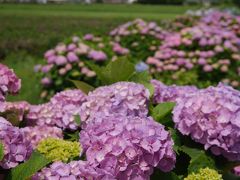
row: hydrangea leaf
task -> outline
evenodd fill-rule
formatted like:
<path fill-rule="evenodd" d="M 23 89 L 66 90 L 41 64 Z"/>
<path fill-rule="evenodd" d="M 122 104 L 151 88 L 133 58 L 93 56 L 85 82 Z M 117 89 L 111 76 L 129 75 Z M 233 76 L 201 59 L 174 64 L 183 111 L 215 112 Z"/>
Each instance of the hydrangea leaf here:
<path fill-rule="evenodd" d="M 80 126 L 81 122 L 81 120 L 80 115 L 75 115 L 74 118 L 75 121 L 78 126 Z"/>
<path fill-rule="evenodd" d="M 130 81 L 142 84 L 149 90 L 150 94 L 150 96 L 152 96 L 154 92 L 154 87 L 150 82 L 150 81 L 152 78 L 150 74 L 149 75 L 148 71 L 144 71 L 142 72 L 138 72 L 133 74 L 129 79 L 129 81 Z"/>
<path fill-rule="evenodd" d="M 207 168 L 216 169 L 214 160 L 205 153 L 204 151 L 193 148 L 188 147 L 184 146 L 183 145 L 180 149 L 181 151 L 185 153 L 191 158 L 190 163 L 188 167 L 188 173 L 197 172 L 199 169 L 209 167 Z"/>
<path fill-rule="evenodd" d="M 170 133 L 172 138 L 174 142 L 174 147 L 173 147 L 175 152 L 178 154 L 179 154 L 179 152 L 181 144 L 181 140 L 179 135 L 179 131 L 178 133 L 177 130 L 172 128 L 169 128 Z"/>
<path fill-rule="evenodd" d="M 173 172 L 171 172 L 165 173 L 158 170 L 155 170 L 152 176 L 151 175 L 151 180 L 161 180 L 159 179 L 164 180 L 179 180 L 182 178 L 180 178 Z"/>
<path fill-rule="evenodd" d="M 81 90 L 86 94 L 90 93 L 88 92 L 95 90 L 93 89 L 95 88 L 90 85 L 82 81 L 72 80 L 70 81 L 73 82 L 73 83 L 77 88 Z"/>
<path fill-rule="evenodd" d="M 175 105 L 175 103 L 173 102 L 163 102 L 165 103 L 158 104 L 153 110 L 151 115 L 155 120 L 164 124 L 168 122 L 164 122 L 167 121 L 169 121 L 168 117 L 167 120 L 165 117 L 170 114 L 171 114 L 172 111 Z"/>
<path fill-rule="evenodd" d="M 4 147 L 3 143 L 0 142 L 0 161 L 3 159 L 4 155 Z"/>
<path fill-rule="evenodd" d="M 132 76 L 135 71 L 135 69 L 134 64 L 130 63 L 128 60 L 124 59 L 117 59 L 116 61 L 112 61 L 105 67 L 100 68 L 100 67 L 92 63 L 87 63 L 90 68 L 94 70 L 96 72 L 97 76 L 101 81 L 104 84 L 112 84 L 121 81 L 126 81 Z"/>
<path fill-rule="evenodd" d="M 13 169 L 12 169 L 8 178 L 10 180 L 24 180 L 29 178 L 44 167 L 52 161 L 49 160 L 43 155 L 37 151 L 34 151 L 31 156 L 29 160 L 22 164 L 21 164 Z"/>

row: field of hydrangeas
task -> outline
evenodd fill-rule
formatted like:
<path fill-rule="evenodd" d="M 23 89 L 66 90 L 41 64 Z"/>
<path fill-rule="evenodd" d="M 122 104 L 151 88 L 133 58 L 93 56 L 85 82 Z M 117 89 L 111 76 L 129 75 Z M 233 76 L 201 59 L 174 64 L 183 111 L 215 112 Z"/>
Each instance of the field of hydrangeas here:
<path fill-rule="evenodd" d="M 0 179 L 17 180 L 150 180 L 236 180 L 240 178 L 240 16 L 213 9 L 185 15 L 172 20 L 161 23 L 136 19 L 117 26 L 106 35 L 96 34 L 90 32 L 82 36 L 74 36 L 57 44 L 46 52 L 42 61 L 34 67 L 35 73 L 39 76 L 41 87 L 41 104 L 33 105 L 26 101 L 8 102 L 7 97 L 13 95 L 17 95 L 21 88 L 21 80 L 10 67 L 0 64 Z"/>

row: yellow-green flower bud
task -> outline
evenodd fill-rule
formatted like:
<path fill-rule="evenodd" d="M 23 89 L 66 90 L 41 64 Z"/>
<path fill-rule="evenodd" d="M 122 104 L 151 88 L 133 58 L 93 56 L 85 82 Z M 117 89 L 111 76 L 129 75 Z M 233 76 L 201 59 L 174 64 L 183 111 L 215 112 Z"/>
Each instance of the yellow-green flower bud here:
<path fill-rule="evenodd" d="M 76 157 L 80 156 L 82 150 L 80 145 L 79 142 L 72 142 L 60 139 L 54 138 L 47 138 L 43 140 L 38 144 L 37 149 L 40 153 L 44 154 L 47 158 L 53 161 L 61 161 L 66 162 Z"/>
<path fill-rule="evenodd" d="M 223 180 L 222 175 L 220 174 L 215 170 L 208 168 L 203 168 L 205 169 L 200 169 L 197 173 L 193 173 L 189 175 L 185 178 L 183 179 L 186 180 Z"/>

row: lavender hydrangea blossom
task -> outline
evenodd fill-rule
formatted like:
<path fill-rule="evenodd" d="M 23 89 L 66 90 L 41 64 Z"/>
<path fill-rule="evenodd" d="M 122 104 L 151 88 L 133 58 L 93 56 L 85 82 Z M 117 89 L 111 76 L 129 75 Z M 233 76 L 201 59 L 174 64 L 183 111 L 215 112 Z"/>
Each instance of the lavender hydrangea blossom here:
<path fill-rule="evenodd" d="M 17 102 L 0 102 L 0 114 L 6 118 L 8 117 L 8 115 L 13 113 L 14 114 L 18 116 L 16 120 L 19 122 L 23 120 L 24 116 L 29 110 L 30 105 L 25 101 L 21 101 Z M 10 120 L 9 118 L 8 120 Z"/>
<path fill-rule="evenodd" d="M 33 148 L 35 149 L 41 140 L 51 137 L 54 138 L 63 138 L 63 133 L 61 129 L 56 127 L 44 126 L 36 126 L 32 127 L 30 126 L 28 127 L 22 128 L 21 130 L 24 134 L 25 138 L 30 142 L 31 142 Z"/>
<path fill-rule="evenodd" d="M 205 149 L 210 149 L 214 155 L 222 155 L 231 161 L 240 160 L 240 96 L 240 92 L 230 87 L 220 84 L 216 87 L 210 87 L 206 89 L 200 90 L 190 94 L 186 94 L 183 98 L 179 98 L 173 112 L 173 119 L 175 123 L 175 127 L 184 135 L 190 135 L 193 140 L 202 144 L 204 144 Z"/>
<path fill-rule="evenodd" d="M 30 142 L 25 138 L 23 133 L 21 132 L 19 128 L 13 126 L 5 119 L 1 117 L 0 118 L 0 140 L 4 147 L 4 156 L 2 160 L 0 162 L 0 166 L 5 169 L 9 169 L 17 166 L 19 163 L 24 161 L 29 158 L 30 155 L 32 151 L 32 147 Z"/>
<path fill-rule="evenodd" d="M 21 86 L 21 80 L 17 78 L 18 77 L 14 74 L 13 70 L 10 69 L 6 66 L 2 64 L 0 64 L 0 101 L 4 101 L 5 100 L 5 96 L 9 93 L 10 94 L 16 94 L 19 90 Z"/>
<path fill-rule="evenodd" d="M 186 94 L 192 93 L 197 91 L 197 88 L 194 86 L 180 86 L 174 85 L 168 86 L 164 84 L 157 80 L 152 80 L 151 83 L 153 84 L 154 88 L 153 102 L 156 103 L 161 103 L 171 101 L 171 102 L 175 102 L 177 99 L 178 98 L 183 96 Z"/>
<path fill-rule="evenodd" d="M 156 122 L 152 118 L 133 117 L 119 116 L 104 117 L 91 121 L 85 125 L 80 133 L 80 142 L 86 152 L 86 156 L 88 161 L 109 172 L 114 175 L 118 179 L 122 180 L 139 179 L 149 179 L 155 166 L 165 172 L 172 170 L 174 166 L 176 158 L 173 149 L 173 142 L 169 133 L 165 130 L 163 126 Z"/>
<path fill-rule="evenodd" d="M 76 130 L 78 127 L 74 119 L 75 115 L 79 115 L 80 111 L 80 107 L 85 100 L 86 100 L 86 96 L 82 91 L 78 90 L 67 90 L 57 94 L 52 98 L 51 98 L 50 102 L 42 105 L 35 106 L 31 106 L 30 111 L 27 117 L 29 126 L 30 125 L 41 125 L 56 126 L 65 129 Z"/>
<path fill-rule="evenodd" d="M 146 116 L 148 112 L 148 102 L 150 93 L 143 85 L 130 82 L 119 82 L 112 85 L 98 88 L 92 92 L 91 91 L 87 97 L 87 101 L 81 106 L 81 120 L 84 121 L 95 118 L 105 116 L 109 116 L 112 114 L 119 114 L 127 116 Z"/>
<path fill-rule="evenodd" d="M 113 175 L 106 171 L 90 164 L 89 162 L 85 161 L 72 161 L 68 164 L 61 162 L 57 161 L 59 162 L 54 162 L 49 168 L 45 168 L 41 170 L 42 171 L 36 174 L 32 177 L 32 180 L 42 180 L 59 179 L 76 180 L 80 179 L 95 180 L 100 180 L 107 179 L 116 180 Z"/>

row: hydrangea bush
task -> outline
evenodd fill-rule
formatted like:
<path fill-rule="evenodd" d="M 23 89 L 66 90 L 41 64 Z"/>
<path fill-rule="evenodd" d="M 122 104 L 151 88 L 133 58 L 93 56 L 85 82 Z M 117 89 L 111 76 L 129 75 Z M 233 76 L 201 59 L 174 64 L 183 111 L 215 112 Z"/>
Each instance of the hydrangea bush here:
<path fill-rule="evenodd" d="M 165 38 L 165 40 L 153 57 L 149 57 L 146 62 L 150 65 L 150 72 L 157 78 L 162 80 L 167 83 L 175 82 L 179 84 L 186 84 L 193 83 L 201 86 L 205 86 L 211 84 L 215 84 L 220 81 L 230 84 L 235 87 L 239 88 L 239 62 L 240 64 L 239 44 L 240 40 L 235 33 L 226 29 L 215 26 L 210 26 L 206 24 L 200 24 L 193 27 L 183 29 L 179 32 L 172 34 Z"/>
<path fill-rule="evenodd" d="M 168 32 L 164 30 L 159 26 L 158 26 L 156 22 L 147 22 L 141 19 L 135 19 L 119 26 L 111 31 L 110 34 L 114 41 L 115 42 L 127 50 L 128 50 L 131 55 L 131 59 L 132 57 L 136 62 L 145 60 L 147 57 L 152 55 L 166 35 L 168 34 Z"/>

